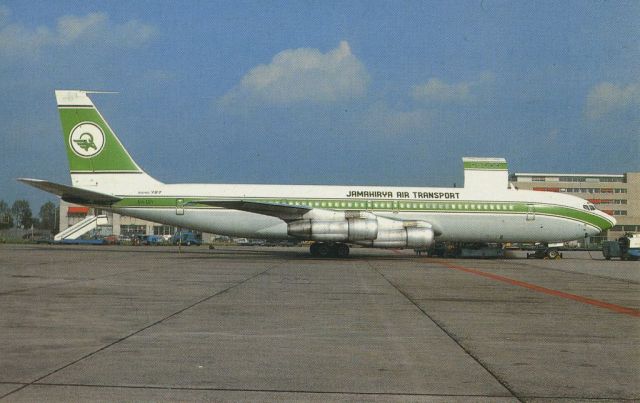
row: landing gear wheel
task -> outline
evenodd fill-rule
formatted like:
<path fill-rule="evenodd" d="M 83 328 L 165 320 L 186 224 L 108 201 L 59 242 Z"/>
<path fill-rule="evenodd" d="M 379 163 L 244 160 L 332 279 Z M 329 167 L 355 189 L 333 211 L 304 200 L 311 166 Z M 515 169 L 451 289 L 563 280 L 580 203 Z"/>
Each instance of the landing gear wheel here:
<path fill-rule="evenodd" d="M 550 259 L 558 259 L 560 255 L 558 251 L 559 250 L 553 249 L 549 249 L 547 252 L 547 257 Z"/>
<path fill-rule="evenodd" d="M 349 246 L 346 244 L 342 244 L 342 243 L 336 245 L 336 254 L 338 258 L 344 258 L 348 257 L 350 250 Z"/>
<path fill-rule="evenodd" d="M 318 256 L 323 257 L 328 257 L 331 255 L 332 249 L 329 244 L 323 243 L 322 243 L 317 245 L 317 250 Z"/>

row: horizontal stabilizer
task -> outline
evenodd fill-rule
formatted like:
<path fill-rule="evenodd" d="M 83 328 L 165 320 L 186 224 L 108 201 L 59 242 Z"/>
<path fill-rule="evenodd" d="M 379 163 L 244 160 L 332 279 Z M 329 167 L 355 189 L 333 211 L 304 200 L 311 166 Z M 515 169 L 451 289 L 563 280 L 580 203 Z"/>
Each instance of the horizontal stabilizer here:
<path fill-rule="evenodd" d="M 121 200 L 121 198 L 111 195 L 74 187 L 37 179 L 19 178 L 18 181 L 34 187 L 59 196 L 65 201 L 76 204 L 91 205 L 109 205 Z"/>
<path fill-rule="evenodd" d="M 249 212 L 276 217 L 286 221 L 301 219 L 300 218 L 306 213 L 313 209 L 307 206 L 295 206 L 287 204 L 282 204 L 258 202 L 238 200 L 233 201 L 207 200 L 196 200 L 187 204 L 202 204 L 210 206 Z"/>

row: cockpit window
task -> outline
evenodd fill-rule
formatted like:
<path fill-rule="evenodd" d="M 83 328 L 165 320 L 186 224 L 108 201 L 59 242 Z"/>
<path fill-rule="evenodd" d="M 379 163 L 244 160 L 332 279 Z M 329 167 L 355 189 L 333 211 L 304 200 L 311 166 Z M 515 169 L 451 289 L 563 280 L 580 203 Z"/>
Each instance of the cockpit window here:
<path fill-rule="evenodd" d="M 587 204 L 583 205 L 583 208 L 588 211 L 592 211 L 596 210 L 595 206 L 591 204 Z"/>
<path fill-rule="evenodd" d="M 592 211 L 596 210 L 595 206 L 591 205 L 589 205 L 589 209 Z"/>
<path fill-rule="evenodd" d="M 589 206 L 587 205 L 583 205 L 583 207 L 584 209 L 589 211 Z"/>

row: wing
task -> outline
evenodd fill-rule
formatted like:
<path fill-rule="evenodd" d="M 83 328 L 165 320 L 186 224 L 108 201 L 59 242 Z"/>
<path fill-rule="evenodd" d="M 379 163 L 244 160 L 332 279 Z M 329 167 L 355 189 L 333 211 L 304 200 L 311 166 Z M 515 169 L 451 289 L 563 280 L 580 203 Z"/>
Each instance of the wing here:
<path fill-rule="evenodd" d="M 388 238 L 389 231 L 409 230 L 409 228 L 418 229 L 431 232 L 431 237 L 441 235 L 442 231 L 429 222 L 418 220 L 408 220 L 377 215 L 371 212 L 351 210 L 346 211 L 323 209 L 307 206 L 239 200 L 194 200 L 186 204 L 210 206 L 243 211 L 280 218 L 292 226 L 296 220 L 307 220 L 312 226 L 314 221 L 321 226 L 315 235 L 322 236 L 321 230 L 326 230 L 326 221 L 338 222 L 354 218 L 361 219 L 375 220 L 381 231 L 385 231 Z M 331 239 L 325 237 L 321 240 L 330 241 Z M 392 243 L 396 245 L 398 240 L 394 239 Z M 300 236 L 307 239 L 311 234 L 307 236 Z M 384 245 L 385 240 L 379 240 Z M 343 237 L 338 241 L 344 241 Z M 313 231 L 310 226 L 308 230 Z"/>
<path fill-rule="evenodd" d="M 64 200 L 70 203 L 88 205 L 109 205 L 121 200 L 121 198 L 111 195 L 87 190 L 66 185 L 59 184 L 52 182 L 37 179 L 19 178 L 18 181 L 34 187 L 59 196 Z"/>
<path fill-rule="evenodd" d="M 302 219 L 305 214 L 312 210 L 312 208 L 307 206 L 295 206 L 287 204 L 270 203 L 238 200 L 231 201 L 209 200 L 195 200 L 186 204 L 202 204 L 210 206 L 249 212 L 276 217 L 281 219 L 287 222 Z"/>

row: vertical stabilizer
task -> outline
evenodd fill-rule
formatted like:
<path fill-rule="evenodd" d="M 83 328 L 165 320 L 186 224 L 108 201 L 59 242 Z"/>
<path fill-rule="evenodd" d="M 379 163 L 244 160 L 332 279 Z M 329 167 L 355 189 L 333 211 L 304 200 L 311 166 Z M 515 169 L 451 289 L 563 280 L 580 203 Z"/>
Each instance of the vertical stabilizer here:
<path fill-rule="evenodd" d="M 508 167 L 505 158 L 489 158 L 463 157 L 464 173 L 464 189 L 491 191 L 496 190 L 503 190 L 508 189 L 509 185 L 508 180 Z"/>
<path fill-rule="evenodd" d="M 60 115 L 64 139 L 73 186 L 82 187 L 107 186 L 136 183 L 141 184 L 158 183 L 141 169 L 131 157 L 113 131 L 88 96 L 89 91 L 69 90 L 56 90 L 55 94 Z"/>

